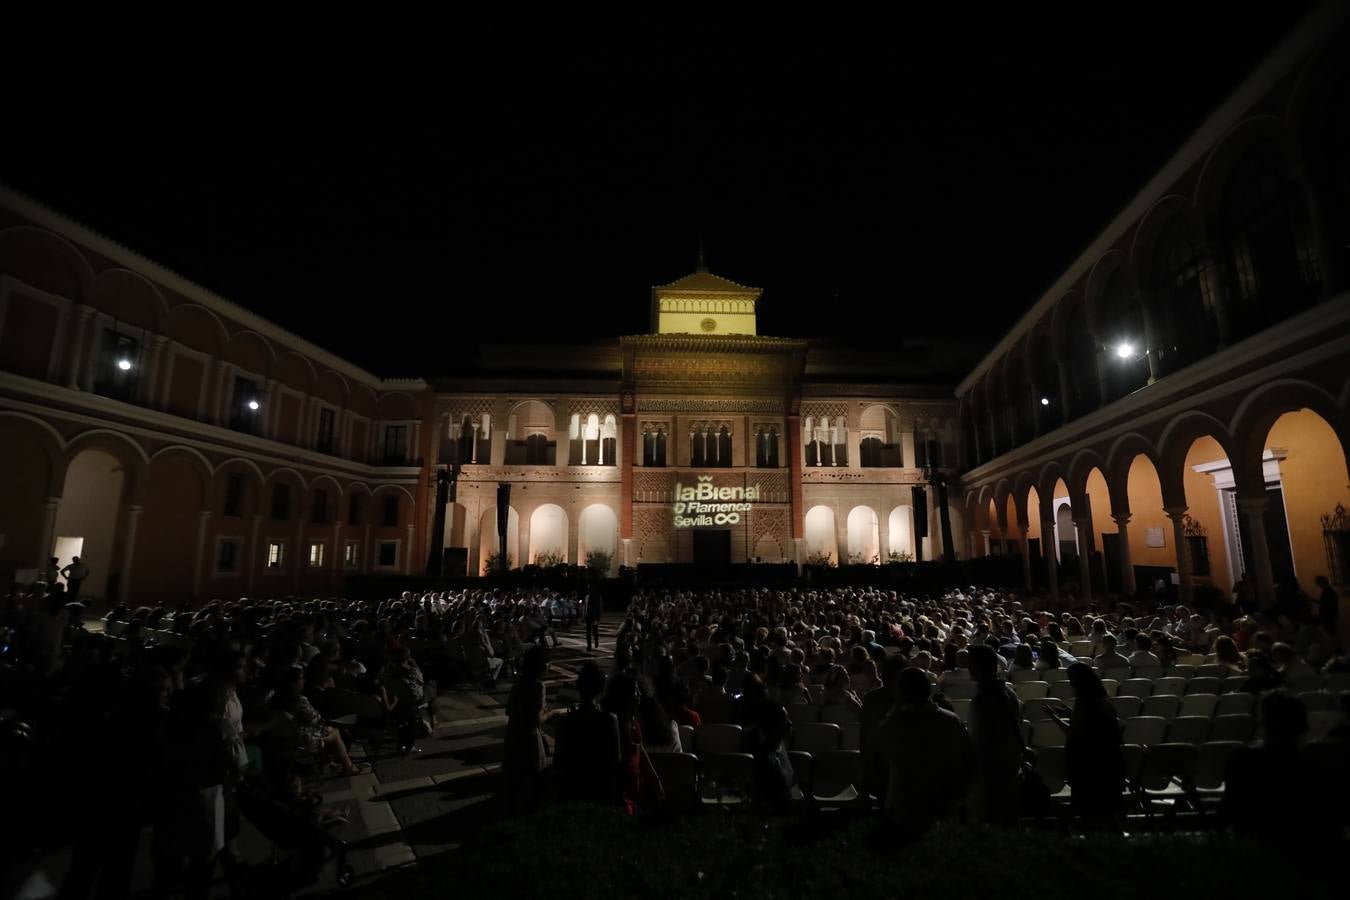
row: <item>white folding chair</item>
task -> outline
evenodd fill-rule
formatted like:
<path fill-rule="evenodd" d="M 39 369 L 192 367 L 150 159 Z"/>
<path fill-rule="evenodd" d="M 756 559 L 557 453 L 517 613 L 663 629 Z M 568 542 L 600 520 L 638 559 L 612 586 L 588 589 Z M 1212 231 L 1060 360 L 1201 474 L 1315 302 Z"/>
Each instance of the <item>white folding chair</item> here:
<path fill-rule="evenodd" d="M 1179 662 L 1170 667 L 1166 672 L 1167 677 L 1178 677 L 1184 679 L 1189 679 L 1197 674 L 1197 665 Z"/>
<path fill-rule="evenodd" d="M 1187 694 L 1182 700 L 1179 714 L 1183 716 L 1197 716 L 1208 717 L 1213 716 L 1220 698 L 1211 694 Z"/>
<path fill-rule="evenodd" d="M 855 750 L 835 750 L 813 755 L 811 783 L 812 798 L 819 804 L 838 804 L 853 803 L 865 798 L 862 790 L 864 771 L 861 753 Z"/>
<path fill-rule="evenodd" d="M 1050 686 L 1048 683 L 1041 681 L 1027 681 L 1013 684 L 1014 690 L 1019 698 L 1024 701 L 1047 696 Z"/>
<path fill-rule="evenodd" d="M 1147 716 L 1154 716 L 1169 720 L 1176 716 L 1181 705 L 1181 698 L 1175 695 L 1161 694 L 1154 694 L 1144 700 L 1140 715 Z"/>
<path fill-rule="evenodd" d="M 1147 747 L 1162 742 L 1166 731 L 1166 720 L 1160 717 L 1152 716 L 1134 716 L 1126 720 L 1122 739 L 1127 744 L 1135 744 Z"/>
<path fill-rule="evenodd" d="M 1186 693 L 1186 685 L 1187 679 L 1177 676 L 1164 676 L 1154 680 L 1154 686 L 1153 690 L 1154 694 L 1169 694 L 1180 696 Z"/>
<path fill-rule="evenodd" d="M 1254 716 L 1247 714 L 1226 714 L 1217 716 L 1213 720 L 1210 737 L 1210 741 L 1236 741 L 1244 744 L 1251 740 L 1255 726 Z"/>
<path fill-rule="evenodd" d="M 1187 693 L 1197 693 L 1220 694 L 1224 692 L 1224 682 L 1220 678 L 1198 675 L 1187 682 Z"/>
<path fill-rule="evenodd" d="M 1141 698 L 1146 698 L 1153 693 L 1153 684 L 1151 680 L 1140 678 L 1130 678 L 1121 683 L 1120 688 L 1116 696 L 1135 696 Z"/>
<path fill-rule="evenodd" d="M 1127 695 L 1122 695 L 1112 698 L 1111 702 L 1115 708 L 1118 718 L 1122 720 L 1138 715 L 1143 702 L 1139 697 Z"/>
<path fill-rule="evenodd" d="M 1166 741 L 1170 743 L 1185 743 L 1197 745 L 1202 744 L 1208 740 L 1211 728 L 1211 721 L 1209 717 L 1191 716 L 1178 716 L 1168 723 L 1166 734 Z"/>
<path fill-rule="evenodd" d="M 1252 694 L 1241 692 L 1225 694 L 1219 697 L 1214 714 L 1215 716 L 1238 714 L 1251 715 L 1255 707 L 1255 698 Z"/>
<path fill-rule="evenodd" d="M 1132 677 L 1147 679 L 1151 681 L 1164 677 L 1165 671 L 1161 666 L 1140 666 L 1136 667 L 1132 667 Z"/>
<path fill-rule="evenodd" d="M 1062 682 L 1068 682 L 1067 670 L 1062 668 L 1043 669 L 1039 674 L 1042 680 L 1052 685 Z"/>

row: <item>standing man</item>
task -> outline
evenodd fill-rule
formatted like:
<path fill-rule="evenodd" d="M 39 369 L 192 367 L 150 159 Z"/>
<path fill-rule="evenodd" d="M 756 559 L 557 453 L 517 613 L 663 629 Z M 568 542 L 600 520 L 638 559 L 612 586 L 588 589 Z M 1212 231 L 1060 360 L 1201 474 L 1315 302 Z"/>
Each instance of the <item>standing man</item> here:
<path fill-rule="evenodd" d="M 70 602 L 77 602 L 83 581 L 91 574 L 89 568 L 81 562 L 81 557 L 74 555 L 72 563 L 61 570 L 61 575 L 67 578 L 67 594 Z"/>
<path fill-rule="evenodd" d="M 597 585 L 592 584 L 589 588 L 586 600 L 585 614 L 587 650 L 600 650 L 599 624 L 603 611 L 603 600 Z"/>

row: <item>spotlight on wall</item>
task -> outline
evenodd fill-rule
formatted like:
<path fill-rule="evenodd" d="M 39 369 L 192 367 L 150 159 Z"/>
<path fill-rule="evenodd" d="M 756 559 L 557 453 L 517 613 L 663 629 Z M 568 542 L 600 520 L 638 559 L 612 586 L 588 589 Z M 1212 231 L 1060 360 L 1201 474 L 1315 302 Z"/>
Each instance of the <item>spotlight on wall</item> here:
<path fill-rule="evenodd" d="M 132 367 L 132 361 L 126 358 L 120 358 L 116 364 L 118 369 L 122 371 L 129 371 Z"/>
<path fill-rule="evenodd" d="M 1040 400 L 1040 404 L 1043 406 L 1050 406 L 1050 401 L 1048 397 L 1042 397 Z"/>
<path fill-rule="evenodd" d="M 250 399 L 247 404 L 248 408 L 252 411 L 257 411 L 260 407 L 260 403 L 255 399 Z"/>
<path fill-rule="evenodd" d="M 1115 348 L 1115 353 L 1118 358 L 1123 359 L 1127 359 L 1131 357 L 1135 354 L 1135 348 L 1130 342 L 1120 342 Z"/>

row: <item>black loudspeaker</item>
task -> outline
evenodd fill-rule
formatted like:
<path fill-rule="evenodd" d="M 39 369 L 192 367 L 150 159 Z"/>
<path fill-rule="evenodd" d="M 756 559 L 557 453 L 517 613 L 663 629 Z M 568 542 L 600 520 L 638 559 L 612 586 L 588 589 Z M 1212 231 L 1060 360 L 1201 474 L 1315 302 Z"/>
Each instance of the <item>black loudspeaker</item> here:
<path fill-rule="evenodd" d="M 468 548 L 462 547 L 445 547 L 443 552 L 442 575 L 446 577 L 467 577 Z"/>
<path fill-rule="evenodd" d="M 920 539 L 928 535 L 928 515 L 926 491 L 923 487 L 915 485 L 912 489 L 912 502 L 914 517 L 914 527 L 915 537 Z"/>

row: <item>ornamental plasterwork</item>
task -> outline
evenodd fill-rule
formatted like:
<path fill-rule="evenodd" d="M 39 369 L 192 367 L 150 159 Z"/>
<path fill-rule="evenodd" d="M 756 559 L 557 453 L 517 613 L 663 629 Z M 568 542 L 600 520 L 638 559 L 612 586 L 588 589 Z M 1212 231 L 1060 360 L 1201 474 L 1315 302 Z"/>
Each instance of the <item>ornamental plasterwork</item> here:
<path fill-rule="evenodd" d="M 769 537 L 779 542 L 781 551 L 783 542 L 790 537 L 788 510 L 784 507 L 760 507 L 755 508 L 751 516 L 751 530 L 752 536 L 751 551 L 763 537 Z"/>
<path fill-rule="evenodd" d="M 670 508 L 664 505 L 659 507 L 651 508 L 634 507 L 633 514 L 634 537 L 640 546 L 653 538 L 664 540 L 668 539 L 673 529 L 673 516 Z"/>
<path fill-rule="evenodd" d="M 762 431 L 767 433 L 772 432 L 777 432 L 781 434 L 783 429 L 781 424 L 777 421 L 752 421 L 750 429 L 751 434 L 757 434 Z"/>
<path fill-rule="evenodd" d="M 788 502 L 789 496 L 787 475 L 782 473 L 763 473 L 749 476 L 748 481 L 749 485 L 759 485 L 761 496 L 765 502 Z"/>
<path fill-rule="evenodd" d="M 803 483 L 840 483 L 911 484 L 924 482 L 922 470 L 898 468 L 855 470 L 844 467 L 818 467 L 812 466 L 803 468 L 802 479 Z"/>
<path fill-rule="evenodd" d="M 734 413 L 781 413 L 783 405 L 782 399 L 772 398 L 721 399 L 709 399 L 639 398 L 638 409 L 644 412 L 696 413 L 703 412 Z"/>
<path fill-rule="evenodd" d="M 850 405 L 843 402 L 819 401 L 807 401 L 803 402 L 800 415 L 804 418 L 809 417 L 816 419 L 828 416 L 832 423 L 838 418 L 847 418 Z"/>
<path fill-rule="evenodd" d="M 722 428 L 726 428 L 729 434 L 734 434 L 735 432 L 733 421 L 724 419 L 719 419 L 715 420 L 697 420 L 689 422 L 689 429 L 694 432 L 702 432 L 706 431 L 716 434 L 720 432 Z"/>
<path fill-rule="evenodd" d="M 666 432 L 668 435 L 672 427 L 668 420 L 645 420 L 640 423 L 639 430 L 641 433 L 656 432 Z"/>
<path fill-rule="evenodd" d="M 597 415 L 603 420 L 606 415 L 614 415 L 617 419 L 619 412 L 618 402 L 615 398 L 603 397 L 591 397 L 587 398 L 572 398 L 569 402 L 570 414 L 579 415 L 584 419 L 593 413 Z"/>
<path fill-rule="evenodd" d="M 481 420 L 481 415 L 494 413 L 495 401 L 490 398 L 448 398 L 441 400 L 438 404 L 438 410 L 441 415 L 448 415 L 452 421 L 462 421 L 465 415 Z"/>
<path fill-rule="evenodd" d="M 620 467 L 614 466 L 481 466 L 475 465 L 464 469 L 460 477 L 462 481 L 580 482 L 593 483 L 620 483 Z"/>
<path fill-rule="evenodd" d="M 650 502 L 668 502 L 673 500 L 673 489 L 675 477 L 674 472 L 666 472 L 644 471 L 635 470 L 633 490 L 635 501 Z"/>

